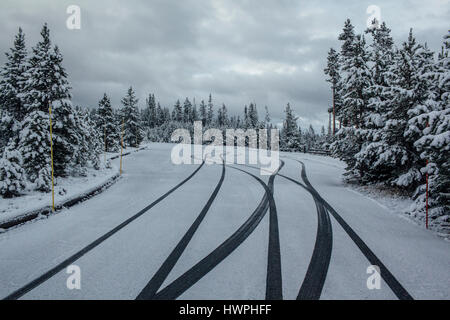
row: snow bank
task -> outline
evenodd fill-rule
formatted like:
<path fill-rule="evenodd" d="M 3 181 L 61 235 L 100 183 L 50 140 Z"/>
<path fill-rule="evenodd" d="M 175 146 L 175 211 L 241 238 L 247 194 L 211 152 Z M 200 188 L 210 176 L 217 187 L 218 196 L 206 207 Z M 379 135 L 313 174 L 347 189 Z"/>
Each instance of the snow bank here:
<path fill-rule="evenodd" d="M 111 186 L 119 177 L 119 168 L 113 165 L 109 168 L 102 168 L 102 170 L 88 169 L 86 177 L 77 177 L 57 178 L 55 188 L 55 208 L 58 210 L 64 207 L 68 207 L 85 200 Z M 45 193 L 36 191 L 27 192 L 22 196 L 9 199 L 0 198 L 0 231 L 11 227 L 51 213 L 51 193 Z M 123 154 L 125 156 L 130 154 L 147 148 L 147 145 L 140 148 L 127 148 Z M 105 157 L 109 160 L 118 158 L 121 153 L 108 153 Z"/>

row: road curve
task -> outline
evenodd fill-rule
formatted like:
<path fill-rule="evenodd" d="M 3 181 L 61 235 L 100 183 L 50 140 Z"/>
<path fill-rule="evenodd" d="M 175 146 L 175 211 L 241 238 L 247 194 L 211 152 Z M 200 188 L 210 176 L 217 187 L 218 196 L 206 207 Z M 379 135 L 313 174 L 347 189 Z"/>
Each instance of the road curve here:
<path fill-rule="evenodd" d="M 225 176 L 225 163 L 223 163 L 221 176 L 218 183 L 210 197 L 198 216 L 191 226 L 173 250 L 161 266 L 148 283 L 135 299 L 137 300 L 148 300 L 152 299 L 171 271 L 188 245 L 209 210 L 219 191 L 223 183 Z"/>
<path fill-rule="evenodd" d="M 261 221 L 270 207 L 269 203 L 271 198 L 273 199 L 270 188 L 258 177 L 254 175 L 235 167 L 229 166 L 229 167 L 243 172 L 253 177 L 262 185 L 265 190 L 265 194 L 261 201 L 248 220 L 230 237 L 208 255 L 195 265 L 152 297 L 156 300 L 170 300 L 175 299 L 197 282 L 213 269 L 228 256 L 247 239 L 250 234 L 254 231 Z M 269 183 L 273 184 L 275 173 Z"/>
<path fill-rule="evenodd" d="M 205 162 L 203 161 L 201 165 L 185 179 L 178 184 L 156 200 L 133 216 L 123 222 L 79 251 L 68 258 L 42 275 L 5 297 L 3 300 L 16 300 L 46 281 L 58 273 L 106 240 L 132 222 L 141 216 L 163 200 L 180 187 L 187 182 L 204 166 Z"/>

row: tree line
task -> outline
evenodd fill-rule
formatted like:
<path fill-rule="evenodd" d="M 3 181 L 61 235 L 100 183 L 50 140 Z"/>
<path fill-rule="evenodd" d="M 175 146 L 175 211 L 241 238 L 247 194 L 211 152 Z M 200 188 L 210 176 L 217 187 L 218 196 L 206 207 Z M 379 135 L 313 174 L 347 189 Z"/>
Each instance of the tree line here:
<path fill-rule="evenodd" d="M 351 21 L 347 20 L 339 37 L 342 46 L 339 51 L 331 48 L 328 55 L 325 73 L 333 91 L 334 107 L 339 129 L 329 146 L 333 154 L 347 163 L 347 178 L 362 184 L 379 183 L 402 190 L 413 196 L 416 202 L 412 212 L 423 219 L 426 205 L 426 178 L 429 177 L 429 201 L 431 222 L 440 225 L 449 225 L 450 155 L 450 75 L 449 68 L 450 32 L 445 36 L 442 48 L 437 55 L 428 48 L 427 44 L 418 43 L 411 28 L 408 38 L 398 48 L 394 43 L 390 30 L 385 23 L 373 22 L 373 27 L 369 28 L 362 34 L 356 34 Z M 370 38 L 370 43 L 366 42 L 366 36 Z"/>
<path fill-rule="evenodd" d="M 140 116 L 133 90 L 130 88 L 122 101 L 123 107 L 116 113 L 111 112 L 109 99 L 105 95 L 99 104 L 98 110 L 94 113 L 87 109 L 72 105 L 71 89 L 66 71 L 62 64 L 63 57 L 57 45 L 52 46 L 49 27 L 45 23 L 40 33 L 42 38 L 32 49 L 30 55 L 26 47 L 25 36 L 20 27 L 10 51 L 6 53 L 7 60 L 0 72 L 0 195 L 4 197 L 17 197 L 25 190 L 50 191 L 51 186 L 50 127 L 50 107 L 52 111 L 53 151 L 54 175 L 57 183 L 59 177 L 87 175 L 88 168 L 99 169 L 106 164 L 100 162 L 100 155 L 105 151 L 117 151 L 119 138 L 117 121 L 123 128 L 125 146 L 138 146 L 144 138 L 140 134 Z"/>
<path fill-rule="evenodd" d="M 86 176 L 89 168 L 99 169 L 108 164 L 101 161 L 101 154 L 105 152 L 116 152 L 120 150 L 122 134 L 124 147 L 137 147 L 145 140 L 156 142 L 170 142 L 172 132 L 179 128 L 186 128 L 193 132 L 193 122 L 201 121 L 205 131 L 209 128 L 228 129 L 276 129 L 272 122 L 266 105 L 264 117 L 259 117 L 256 103 L 252 102 L 244 107 L 241 115 L 230 115 L 226 105 L 222 103 L 218 108 L 214 105 L 212 95 L 197 104 L 195 97 L 191 102 L 188 97 L 182 102 L 177 100 L 172 109 L 162 106 L 151 93 L 146 100 L 144 108 L 139 108 L 139 101 L 133 88 L 129 88 L 121 101 L 121 107 L 117 108 L 112 106 L 110 97 L 105 92 L 95 108 L 73 106 L 71 91 L 67 73 L 63 65 L 63 57 L 58 47 L 51 43 L 49 27 L 45 23 L 41 31 L 41 39 L 28 53 L 24 33 L 20 27 L 12 47 L 6 54 L 7 60 L 0 70 L 0 195 L 4 197 L 20 196 L 25 190 L 47 192 L 51 189 L 50 127 L 50 105 L 53 113 L 51 117 L 53 134 L 54 174 L 57 183 L 59 177 L 76 176 Z M 304 133 L 298 125 L 293 110 L 288 103 L 285 112 L 285 118 L 280 135 L 280 145 L 283 150 L 298 151 L 321 145 L 327 138 L 323 127 L 321 133 L 317 135 L 311 125 Z"/>

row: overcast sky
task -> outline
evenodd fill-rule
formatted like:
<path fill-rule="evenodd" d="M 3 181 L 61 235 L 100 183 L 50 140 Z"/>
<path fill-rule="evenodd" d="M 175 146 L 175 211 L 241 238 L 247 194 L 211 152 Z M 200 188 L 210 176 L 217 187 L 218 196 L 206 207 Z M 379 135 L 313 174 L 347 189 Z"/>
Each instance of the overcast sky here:
<path fill-rule="evenodd" d="M 368 1 L 355 0 L 351 1 L 255 0 L 173 0 L 43 1 L 0 0 L 0 51 L 5 52 L 10 47 L 19 26 L 23 27 L 29 49 L 40 39 L 39 33 L 44 21 L 49 24 L 52 42 L 60 46 L 71 84 L 74 104 L 86 106 L 96 106 L 103 93 L 107 91 L 116 107 L 130 85 L 136 89 L 142 108 L 149 93 L 154 93 L 163 106 L 172 106 L 176 100 L 195 97 L 198 102 L 212 93 L 216 106 L 224 102 L 233 114 L 241 113 L 244 105 L 252 101 L 257 104 L 260 117 L 264 116 L 264 106 L 267 105 L 275 122 L 281 119 L 286 102 L 290 102 L 304 127 L 312 123 L 317 129 L 328 121 L 327 109 L 330 103 L 331 94 L 323 72 L 329 47 L 341 48 L 337 37 L 346 18 L 350 18 L 359 33 L 364 30 L 369 16 L 366 11 L 369 5 L 377 5 L 381 10 L 381 18 L 388 24 L 398 45 L 405 40 L 411 26 L 419 42 L 427 42 L 430 48 L 436 51 L 441 47 L 442 38 L 450 27 L 450 0 Z M 81 30 L 70 30 L 66 27 L 67 7 L 73 4 L 81 8 Z M 0 64 L 6 60 L 2 54 Z"/>

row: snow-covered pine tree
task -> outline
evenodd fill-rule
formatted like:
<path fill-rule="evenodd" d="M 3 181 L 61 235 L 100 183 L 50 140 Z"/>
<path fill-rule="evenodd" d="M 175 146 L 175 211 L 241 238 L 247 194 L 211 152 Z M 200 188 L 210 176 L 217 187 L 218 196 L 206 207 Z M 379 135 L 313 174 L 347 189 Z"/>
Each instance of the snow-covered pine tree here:
<path fill-rule="evenodd" d="M 180 101 L 178 99 L 174 107 L 172 114 L 172 118 L 174 121 L 183 122 L 184 118 L 184 116 Z"/>
<path fill-rule="evenodd" d="M 355 37 L 354 27 L 349 19 L 347 19 L 344 24 L 343 32 L 339 35 L 338 39 L 343 42 L 341 46 L 341 51 L 339 55 L 339 63 L 341 74 L 340 80 L 337 86 L 336 92 L 335 92 L 338 96 L 343 98 L 346 93 L 345 84 L 346 77 L 346 73 L 348 69 L 351 65 L 351 60 L 354 56 L 354 46 L 356 42 Z M 351 123 L 350 114 L 346 111 L 346 107 L 342 102 L 342 106 L 338 110 L 338 116 L 339 120 L 344 127 L 349 125 Z"/>
<path fill-rule="evenodd" d="M 156 125 L 156 116 L 157 118 L 156 111 L 157 113 L 156 108 L 157 108 L 155 98 L 153 94 L 149 94 L 149 96 L 146 100 L 146 106 L 142 112 L 142 124 L 143 128 L 148 128 L 146 129 L 154 128 Z"/>
<path fill-rule="evenodd" d="M 72 163 L 71 174 L 75 176 L 87 176 L 87 169 L 88 163 L 90 156 L 90 152 L 95 152 L 91 148 L 89 137 L 90 132 L 85 121 L 83 113 L 80 107 L 75 107 L 74 117 L 78 130 L 77 152 L 75 154 Z"/>
<path fill-rule="evenodd" d="M 211 93 L 209 96 L 208 105 L 207 115 L 206 124 L 207 126 L 211 126 L 213 122 L 214 114 L 212 98 L 212 97 Z"/>
<path fill-rule="evenodd" d="M 192 105 L 188 98 L 186 96 L 186 98 L 183 105 L 183 122 L 188 123 L 190 123 L 192 112 Z"/>
<path fill-rule="evenodd" d="M 164 115 L 163 110 L 159 102 L 158 102 L 155 113 L 155 126 L 157 127 L 161 126 L 164 121 Z"/>
<path fill-rule="evenodd" d="M 371 73 L 368 64 L 369 57 L 367 53 L 365 40 L 363 36 L 359 35 L 353 37 L 354 42 L 352 46 L 352 50 L 346 53 L 343 68 L 345 72 L 343 79 L 342 89 L 340 93 L 342 98 L 342 111 L 344 116 L 346 127 L 337 137 L 337 141 L 331 145 L 339 157 L 347 163 L 347 175 L 359 178 L 364 174 L 365 168 L 355 161 L 355 156 L 361 149 L 365 140 L 366 131 L 364 118 L 368 112 L 367 107 L 370 96 L 368 89 L 372 85 Z M 351 142 L 352 147 L 348 149 L 347 144 Z M 338 146 L 341 142 L 345 146 Z M 350 141 L 341 141 L 344 139 Z"/>
<path fill-rule="evenodd" d="M 23 166 L 27 176 L 28 180 L 34 184 L 33 189 L 40 191 L 47 192 L 51 190 L 51 172 L 50 155 L 49 116 L 47 112 L 36 109 L 26 116 L 21 125 L 22 128 L 19 135 L 19 150 L 23 160 Z"/>
<path fill-rule="evenodd" d="M 372 163 L 371 168 L 377 175 L 380 180 L 392 185 L 398 186 L 408 190 L 414 190 L 423 178 L 419 170 L 421 166 L 421 161 L 414 146 L 414 135 L 410 136 L 406 134 L 409 120 L 412 116 L 409 112 L 425 102 L 427 94 L 427 84 L 421 76 L 419 71 L 424 62 L 423 46 L 417 44 L 411 29 L 408 39 L 396 53 L 394 57 L 394 62 L 389 72 L 392 76 L 390 87 L 383 92 L 383 98 L 386 102 L 387 108 L 384 115 L 384 125 L 379 134 L 379 140 L 369 146 L 375 149 L 372 153 L 377 159 Z"/>
<path fill-rule="evenodd" d="M 423 165 L 421 172 L 429 175 L 429 206 L 430 226 L 434 229 L 450 234 L 450 199 L 449 195 L 450 185 L 450 56 L 449 30 L 444 46 L 432 71 L 422 73 L 422 77 L 429 81 L 429 90 L 426 101 L 409 112 L 415 115 L 409 120 L 410 131 L 419 132 L 420 137 L 414 144 L 420 154 Z M 412 213 L 418 218 L 423 220 L 425 216 L 425 208 L 426 186 L 422 183 L 415 192 L 416 200 Z"/>
<path fill-rule="evenodd" d="M 78 109 L 78 117 L 80 120 L 81 126 L 83 126 L 84 139 L 85 139 L 88 149 L 86 153 L 88 162 L 90 166 L 97 170 L 99 170 L 101 166 L 101 162 L 100 157 L 104 152 L 104 141 L 101 134 L 97 128 L 95 122 L 92 118 L 88 110 Z M 118 144 L 118 139 L 116 143 Z"/>
<path fill-rule="evenodd" d="M 285 118 L 282 129 L 281 134 L 281 139 L 280 143 L 283 149 L 293 151 L 300 151 L 300 138 L 299 129 L 297 123 L 297 117 L 295 117 L 292 109 L 289 103 L 288 103 L 285 110 Z"/>
<path fill-rule="evenodd" d="M 25 112 L 22 101 L 19 97 L 23 90 L 25 78 L 25 73 L 27 65 L 27 51 L 25 43 L 25 36 L 20 27 L 18 33 L 15 38 L 13 48 L 10 49 L 10 52 L 5 53 L 7 61 L 0 71 L 0 107 L 1 111 L 0 116 L 0 155 L 12 137 L 14 140 L 13 144 L 17 144 L 18 136 L 18 132 L 20 129 L 20 123 L 25 116 Z"/>
<path fill-rule="evenodd" d="M 0 195 L 5 198 L 9 198 L 19 196 L 20 194 L 26 187 L 25 182 L 26 179 L 24 170 L 22 167 L 22 157 L 19 150 L 17 150 L 15 144 L 14 139 L 10 139 L 10 140 L 4 151 L 2 158 L 0 158 Z"/>
<path fill-rule="evenodd" d="M 193 100 L 193 104 L 191 113 L 190 118 L 190 122 L 192 123 L 199 120 L 199 116 L 197 108 L 197 103 L 196 105 L 195 97 Z"/>
<path fill-rule="evenodd" d="M 367 108 L 369 97 L 367 90 L 372 84 L 372 76 L 368 64 L 369 59 L 366 48 L 366 43 L 363 36 L 357 35 L 354 39 L 353 50 L 352 55 L 347 58 L 344 67 L 346 74 L 343 89 L 345 93 L 342 97 L 345 110 L 349 123 L 359 128 L 364 128 L 364 112 L 368 112 Z"/>
<path fill-rule="evenodd" d="M 126 96 L 121 100 L 123 107 L 121 111 L 121 116 L 123 117 L 124 125 L 124 145 L 132 147 L 138 147 L 143 139 L 143 135 L 141 126 L 140 121 L 140 115 L 138 107 L 138 100 L 132 87 L 130 87 L 127 92 Z"/>
<path fill-rule="evenodd" d="M 120 148 L 120 133 L 116 124 L 113 111 L 110 100 L 106 93 L 105 93 L 102 99 L 98 102 L 98 107 L 96 123 L 96 127 L 100 140 L 103 141 L 103 149 L 107 152 L 117 152 Z"/>
<path fill-rule="evenodd" d="M 225 104 L 222 104 L 222 118 L 223 126 L 226 128 L 228 128 L 230 124 L 230 120 L 228 116 L 228 112 L 227 108 Z"/>
<path fill-rule="evenodd" d="M 52 60 L 51 66 L 52 68 L 50 73 L 51 81 L 50 93 L 49 97 L 52 104 L 52 111 L 54 116 L 53 121 L 54 143 L 54 170 L 55 176 L 66 176 L 70 171 L 73 159 L 77 158 L 80 151 L 77 146 L 82 134 L 77 125 L 75 111 L 71 101 L 70 85 L 67 79 L 67 74 L 62 65 L 63 58 L 57 46 L 55 46 L 51 56 Z"/>
<path fill-rule="evenodd" d="M 394 54 L 393 47 L 393 40 L 390 34 L 390 30 L 383 21 L 379 28 L 370 28 L 365 31 L 372 35 L 373 41 L 371 45 L 370 59 L 372 66 L 371 72 L 373 76 L 371 86 L 367 88 L 369 98 L 367 112 L 364 118 L 364 125 L 365 129 L 364 136 L 365 143 L 359 153 L 355 155 L 356 162 L 355 167 L 361 168 L 360 182 L 366 183 L 375 182 L 385 178 L 385 172 L 379 172 L 374 164 L 378 161 L 378 153 L 380 150 L 380 145 L 381 131 L 386 122 L 385 115 L 390 106 L 386 93 L 390 90 L 390 85 L 393 74 L 391 74 Z M 373 24 L 377 25 L 377 21 Z"/>
<path fill-rule="evenodd" d="M 49 104 L 52 103 L 53 115 L 54 151 L 54 162 L 55 176 L 66 176 L 68 170 L 77 150 L 76 146 L 79 138 L 79 134 L 75 121 L 74 112 L 71 101 L 70 88 L 66 72 L 62 65 L 62 55 L 56 45 L 52 50 L 48 27 L 45 23 L 41 31 L 42 39 L 33 49 L 33 54 L 30 59 L 26 74 L 27 79 L 24 83 L 23 93 L 19 94 L 24 104 L 25 110 L 29 115 L 35 111 L 40 111 L 47 114 L 49 109 Z M 32 115 L 36 118 L 42 119 L 44 115 Z M 39 124 L 36 128 L 41 128 Z"/>
<path fill-rule="evenodd" d="M 204 126 L 206 125 L 207 117 L 207 108 L 205 103 L 203 99 L 200 104 L 200 120 L 202 121 L 202 125 Z"/>
<path fill-rule="evenodd" d="M 270 115 L 269 111 L 267 106 L 265 106 L 265 114 L 264 123 L 264 127 L 268 130 L 272 129 L 272 127 Z"/>
<path fill-rule="evenodd" d="M 257 111 L 256 104 L 252 103 L 250 103 L 248 110 L 248 117 L 250 128 L 255 128 L 253 129 L 259 128 L 259 122 L 258 115 Z"/>
<path fill-rule="evenodd" d="M 340 71 L 341 70 L 339 54 L 335 49 L 331 48 L 328 54 L 327 61 L 327 66 L 324 70 L 325 74 L 329 77 L 325 80 L 331 84 L 332 94 L 332 98 L 334 103 L 335 111 L 335 117 L 340 118 L 342 104 L 340 95 L 342 87 Z"/>

